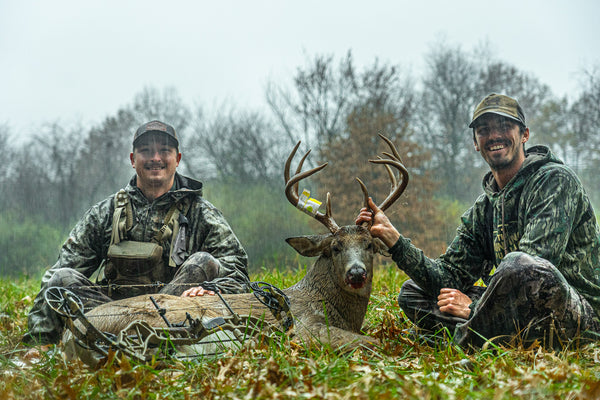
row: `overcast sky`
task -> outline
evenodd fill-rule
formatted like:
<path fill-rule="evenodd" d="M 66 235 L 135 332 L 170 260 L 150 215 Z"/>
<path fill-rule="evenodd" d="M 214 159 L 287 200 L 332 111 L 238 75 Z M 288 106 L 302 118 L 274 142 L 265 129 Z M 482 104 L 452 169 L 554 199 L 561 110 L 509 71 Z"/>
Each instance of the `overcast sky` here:
<path fill-rule="evenodd" d="M 352 49 L 357 66 L 371 65 L 375 60 L 410 67 L 417 76 L 429 47 L 444 35 L 447 43 L 469 51 L 486 40 L 500 59 L 536 76 L 558 95 L 570 95 L 578 88 L 577 73 L 600 63 L 600 0 L 520 0 L 496 1 L 474 0 L 318 1 L 247 1 L 61 0 L 0 0 L 0 123 L 7 121 L 15 134 L 26 135 L 44 122 L 59 120 L 96 124 L 130 102 L 146 85 L 158 88 L 175 87 L 189 106 L 232 100 L 240 106 L 264 107 L 264 89 L 268 79 L 287 84 L 297 67 L 305 64 L 306 55 L 331 54 L 338 59 Z"/>

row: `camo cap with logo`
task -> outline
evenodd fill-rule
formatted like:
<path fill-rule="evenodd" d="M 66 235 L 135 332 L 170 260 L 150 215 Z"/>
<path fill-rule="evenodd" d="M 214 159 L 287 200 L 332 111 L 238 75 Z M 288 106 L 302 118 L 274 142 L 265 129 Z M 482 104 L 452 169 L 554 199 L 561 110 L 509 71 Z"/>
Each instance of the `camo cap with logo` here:
<path fill-rule="evenodd" d="M 179 148 L 179 142 L 175 131 L 173 127 L 158 120 L 154 120 L 144 124 L 140 126 L 137 130 L 134 135 L 133 144 L 135 146 L 136 141 L 145 134 L 152 132 L 159 133 L 163 133 L 169 136 L 176 143 L 175 147 Z"/>
<path fill-rule="evenodd" d="M 492 93 L 487 96 L 479 103 L 474 112 L 472 120 L 468 128 L 473 128 L 477 119 L 483 115 L 489 113 L 495 114 L 510 118 L 520 123 L 524 126 L 526 126 L 525 118 L 523 110 L 516 100 L 505 95 Z"/>

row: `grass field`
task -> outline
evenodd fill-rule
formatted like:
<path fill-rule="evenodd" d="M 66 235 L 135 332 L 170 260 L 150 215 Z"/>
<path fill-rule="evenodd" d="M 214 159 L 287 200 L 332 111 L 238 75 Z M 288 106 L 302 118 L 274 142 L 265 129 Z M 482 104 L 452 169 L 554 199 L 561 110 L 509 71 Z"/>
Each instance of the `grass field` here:
<path fill-rule="evenodd" d="M 9 281 L 0 279 L 0 399 L 83 399 L 87 398 L 110 399 L 190 399 L 195 398 L 218 399 L 269 399 L 273 398 L 350 399 L 600 399 L 600 348 L 596 345 L 560 352 L 549 352 L 537 347 L 526 349 L 491 348 L 467 353 L 453 345 L 431 345 L 415 341 L 405 334 L 411 327 L 396 305 L 396 296 L 405 276 L 394 267 L 376 267 L 373 295 L 363 330 L 367 334 L 381 339 L 382 346 L 375 350 L 358 350 L 349 354 L 338 354 L 325 347 L 307 348 L 290 342 L 285 338 L 244 346 L 240 351 L 209 359 L 139 364 L 123 360 L 120 364 L 108 363 L 94 370 L 77 361 L 66 362 L 56 349 L 44 354 L 38 363 L 21 362 L 24 349 L 18 342 L 26 329 L 26 317 L 40 283 L 32 280 Z M 265 272 L 251 276 L 253 280 L 267 281 L 281 288 L 289 286 L 301 278 L 303 270 L 291 272 Z"/>

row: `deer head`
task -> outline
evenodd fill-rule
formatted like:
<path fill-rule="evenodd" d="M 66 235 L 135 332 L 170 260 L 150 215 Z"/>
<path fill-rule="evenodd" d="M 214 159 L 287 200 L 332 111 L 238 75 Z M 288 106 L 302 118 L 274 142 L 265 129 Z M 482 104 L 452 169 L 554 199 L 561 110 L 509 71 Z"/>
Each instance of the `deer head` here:
<path fill-rule="evenodd" d="M 294 237 L 286 240 L 299 254 L 306 256 L 319 256 L 326 261 L 320 263 L 320 268 L 313 268 L 312 274 L 325 273 L 339 275 L 338 284 L 351 291 L 363 291 L 365 295 L 370 294 L 370 283 L 372 278 L 373 258 L 375 253 L 385 254 L 387 247 L 379 240 L 372 237 L 365 226 L 345 226 L 340 228 L 332 216 L 331 209 L 331 197 L 328 191 L 324 207 L 325 211 L 307 212 L 329 229 L 330 234 Z M 380 157 L 369 162 L 385 165 L 391 184 L 391 190 L 388 196 L 378 207 L 382 210 L 387 210 L 401 195 L 408 184 L 408 174 L 393 143 L 386 137 L 379 135 L 390 147 L 391 153 L 382 153 L 386 158 Z M 293 177 L 289 168 L 300 144 L 298 141 L 285 163 L 284 174 L 286 185 L 285 190 L 286 196 L 290 203 L 306 212 L 306 207 L 298 192 L 298 185 L 300 181 L 324 169 L 329 163 L 323 164 L 302 173 L 302 167 L 311 150 L 306 152 L 300 161 Z M 368 207 L 368 191 L 363 182 L 357 178 L 364 196 L 365 207 Z M 395 174 L 391 167 L 395 168 L 400 172 Z"/>

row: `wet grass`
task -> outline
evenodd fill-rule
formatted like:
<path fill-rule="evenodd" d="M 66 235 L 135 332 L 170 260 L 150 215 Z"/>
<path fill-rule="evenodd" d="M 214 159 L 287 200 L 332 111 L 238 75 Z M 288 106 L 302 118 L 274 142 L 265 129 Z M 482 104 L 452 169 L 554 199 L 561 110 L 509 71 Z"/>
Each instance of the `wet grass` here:
<path fill-rule="evenodd" d="M 406 333 L 412 326 L 403 316 L 396 303 L 396 296 L 404 277 L 396 268 L 387 266 L 377 269 L 373 295 L 364 328 L 365 333 L 381 339 L 382 346 L 374 350 L 360 350 L 345 354 L 339 354 L 326 347 L 305 347 L 291 342 L 284 336 L 243 347 L 239 352 L 222 355 L 217 358 L 140 364 L 123 360 L 119 363 L 109 361 L 94 370 L 77 361 L 66 362 L 56 348 L 44 354 L 38 362 L 28 363 L 21 360 L 25 349 L 18 343 L 26 328 L 26 317 L 40 283 L 32 280 L 9 281 L 0 279 L 0 399 L 40 398 L 159 399 L 221 398 L 260 399 L 280 398 L 367 399 L 595 399 L 600 398 L 600 349 L 596 344 L 560 352 L 550 352 L 538 347 L 509 349 L 493 347 L 468 353 L 455 346 L 420 342 Z M 251 278 L 285 287 L 299 280 L 305 270 L 300 269 L 288 273 L 262 271 Z"/>

